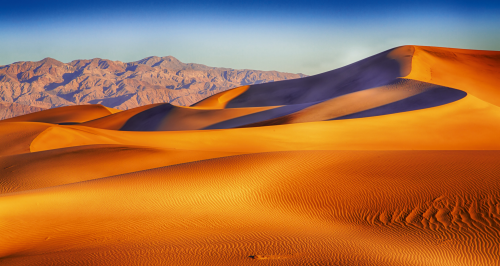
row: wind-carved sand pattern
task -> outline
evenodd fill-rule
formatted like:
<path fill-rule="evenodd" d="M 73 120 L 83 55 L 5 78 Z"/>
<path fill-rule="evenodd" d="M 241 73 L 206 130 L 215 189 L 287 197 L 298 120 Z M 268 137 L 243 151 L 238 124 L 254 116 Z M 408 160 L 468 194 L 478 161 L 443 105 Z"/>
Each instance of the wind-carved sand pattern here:
<path fill-rule="evenodd" d="M 240 87 L 213 95 L 189 107 L 160 103 L 121 111 L 99 105 L 86 105 L 56 108 L 0 121 L 0 265 L 420 265 L 497 265 L 500 260 L 500 112 L 500 52 L 413 46 L 403 46 L 379 54 L 340 69 L 300 79 Z"/>

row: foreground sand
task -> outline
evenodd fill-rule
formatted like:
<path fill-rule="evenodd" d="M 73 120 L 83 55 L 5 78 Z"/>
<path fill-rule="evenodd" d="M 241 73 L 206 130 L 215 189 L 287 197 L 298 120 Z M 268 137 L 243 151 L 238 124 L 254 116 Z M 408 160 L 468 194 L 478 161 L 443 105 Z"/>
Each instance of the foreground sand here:
<path fill-rule="evenodd" d="M 500 224 L 500 186 L 498 180 L 500 151 L 302 151 L 264 153 L 223 158 L 166 167 L 61 186 L 6 195 L 0 203 L 3 219 L 0 225 L 3 231 L 0 253 L 4 258 L 1 262 L 5 265 L 47 264 L 56 263 L 62 265 L 91 263 L 123 265 L 127 264 L 206 265 L 225 264 L 240 265 L 256 263 L 253 258 L 275 260 L 284 265 L 310 264 L 423 265 L 494 265 L 498 260 Z"/>
<path fill-rule="evenodd" d="M 191 107 L 178 107 L 167 104 L 157 104 L 119 112 L 95 105 L 49 110 L 0 122 L 0 265 L 433 265 L 498 265 L 500 257 L 500 161 L 499 52 L 461 50 L 441 48 L 405 46 L 375 56 L 347 67 L 313 77 L 309 91 L 298 87 L 310 83 L 299 80 L 242 87 L 215 95 Z M 349 91 L 334 78 L 342 71 L 358 78 Z M 469 60 L 475 69 L 464 63 Z"/>

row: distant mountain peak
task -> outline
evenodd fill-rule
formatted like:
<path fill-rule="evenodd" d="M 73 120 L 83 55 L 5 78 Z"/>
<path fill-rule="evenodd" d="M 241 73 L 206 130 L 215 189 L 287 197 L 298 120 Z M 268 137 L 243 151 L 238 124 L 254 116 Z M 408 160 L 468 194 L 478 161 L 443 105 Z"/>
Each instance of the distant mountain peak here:
<path fill-rule="evenodd" d="M 63 65 L 64 63 L 55 59 L 50 57 L 47 57 L 43 59 L 37 62 L 41 63 L 46 64 Z"/>
<path fill-rule="evenodd" d="M 181 69 L 185 67 L 186 65 L 174 57 L 172 56 L 159 57 L 157 56 L 151 56 L 137 61 L 134 63 L 146 65 L 151 67 L 155 67 L 159 66 L 169 68 L 175 68 L 173 69 L 181 68 Z"/>
<path fill-rule="evenodd" d="M 151 66 L 162 60 L 161 57 L 155 56 L 151 56 L 137 61 L 134 63 L 142 64 L 146 65 Z"/>
<path fill-rule="evenodd" d="M 162 60 L 165 60 L 171 62 L 181 62 L 181 61 L 174 57 L 169 55 L 170 56 L 161 57 Z"/>

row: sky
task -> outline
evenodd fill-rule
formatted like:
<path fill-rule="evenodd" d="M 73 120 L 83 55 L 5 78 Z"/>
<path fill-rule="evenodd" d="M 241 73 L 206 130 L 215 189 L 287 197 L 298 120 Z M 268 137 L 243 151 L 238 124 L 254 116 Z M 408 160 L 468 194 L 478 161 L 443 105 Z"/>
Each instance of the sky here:
<path fill-rule="evenodd" d="M 388 0 L 370 1 L 351 0 L 347 1 L 259 1 L 240 1 L 236 0 L 206 1 L 191 0 L 165 1 L 146 0 L 98 1 L 94 0 L 72 1 L 49 0 L 41 1 L 1 1 L 0 6 L 0 66 L 19 61 L 36 61 L 49 57 L 65 62 L 80 59 L 101 58 L 126 62 L 136 61 L 149 56 L 173 56 L 183 62 L 242 69 L 273 70 L 311 75 L 338 68 L 386 50 L 403 45 L 421 45 L 486 50 L 500 50 L 500 1 L 479 0 L 475 1 L 451 1 L 447 0 L 399 1 Z"/>

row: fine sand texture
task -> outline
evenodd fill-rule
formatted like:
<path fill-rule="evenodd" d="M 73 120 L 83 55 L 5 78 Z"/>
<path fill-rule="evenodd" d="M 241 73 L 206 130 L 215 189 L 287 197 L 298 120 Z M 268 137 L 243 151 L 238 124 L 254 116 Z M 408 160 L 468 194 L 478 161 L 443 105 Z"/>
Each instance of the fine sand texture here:
<path fill-rule="evenodd" d="M 500 265 L 500 52 L 416 46 L 404 46 L 389 50 L 336 70 L 299 79 L 239 87 L 213 95 L 189 107 L 158 103 L 121 111 L 99 105 L 84 105 L 55 108 L 0 121 L 0 265 L 336 265 L 481 266 Z"/>

